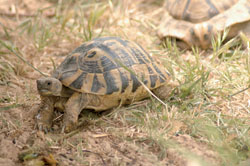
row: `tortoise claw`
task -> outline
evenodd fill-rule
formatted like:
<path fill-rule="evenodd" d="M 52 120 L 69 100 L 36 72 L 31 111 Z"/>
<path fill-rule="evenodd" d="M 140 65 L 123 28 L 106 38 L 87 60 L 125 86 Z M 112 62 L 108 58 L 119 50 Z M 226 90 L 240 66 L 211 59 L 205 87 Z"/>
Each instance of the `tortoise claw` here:
<path fill-rule="evenodd" d="M 62 128 L 62 131 L 60 132 L 64 133 L 68 133 L 76 129 L 77 127 L 77 123 L 71 122 L 67 122 L 69 123 L 65 123 Z"/>
<path fill-rule="evenodd" d="M 47 134 L 50 130 L 51 131 L 50 127 L 51 128 L 50 126 L 52 126 L 47 124 L 42 123 L 38 123 L 37 126 L 38 130 L 42 131 Z"/>
<path fill-rule="evenodd" d="M 37 127 L 37 129 L 46 133 L 48 133 L 50 131 L 52 124 L 52 120 L 51 120 L 45 116 L 41 116 L 39 113 L 36 117 Z"/>

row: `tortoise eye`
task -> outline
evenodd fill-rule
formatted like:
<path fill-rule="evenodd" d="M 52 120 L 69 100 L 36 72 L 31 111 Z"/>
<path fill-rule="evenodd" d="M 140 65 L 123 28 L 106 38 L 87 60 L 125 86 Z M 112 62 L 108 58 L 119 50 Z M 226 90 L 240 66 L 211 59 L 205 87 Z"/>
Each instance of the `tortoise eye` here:
<path fill-rule="evenodd" d="M 47 82 L 47 85 L 50 86 L 51 84 L 51 82 Z"/>
<path fill-rule="evenodd" d="M 93 56 L 97 53 L 94 51 L 88 55 L 86 56 L 89 58 L 95 57 Z"/>

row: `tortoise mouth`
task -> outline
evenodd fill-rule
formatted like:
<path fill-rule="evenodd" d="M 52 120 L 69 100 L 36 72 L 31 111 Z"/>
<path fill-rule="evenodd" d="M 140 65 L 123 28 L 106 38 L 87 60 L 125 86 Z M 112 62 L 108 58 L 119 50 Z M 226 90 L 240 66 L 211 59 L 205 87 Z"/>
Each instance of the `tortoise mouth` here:
<path fill-rule="evenodd" d="M 40 90 L 39 89 L 39 94 L 45 96 L 49 96 L 53 95 L 51 92 L 51 91 L 44 89 Z"/>

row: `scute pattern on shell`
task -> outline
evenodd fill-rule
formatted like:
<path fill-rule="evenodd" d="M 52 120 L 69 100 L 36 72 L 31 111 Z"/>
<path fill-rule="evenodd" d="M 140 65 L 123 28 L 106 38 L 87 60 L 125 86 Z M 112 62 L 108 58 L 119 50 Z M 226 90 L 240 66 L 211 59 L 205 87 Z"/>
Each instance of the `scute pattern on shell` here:
<path fill-rule="evenodd" d="M 206 21 L 230 8 L 231 7 L 237 2 L 240 0 L 191 0 L 181 0 L 183 1 L 177 0 L 167 0 L 166 3 L 166 7 L 171 16 L 176 19 L 188 21 L 193 23 L 197 23 Z"/>
<path fill-rule="evenodd" d="M 72 52 L 60 65 L 53 74 L 53 76 L 61 81 L 65 86 L 77 91 L 85 93 L 89 93 L 101 95 L 109 95 L 115 93 L 124 93 L 125 91 L 135 93 L 138 87 L 142 86 L 139 80 L 141 80 L 150 90 L 158 87 L 165 83 L 169 76 L 164 67 L 160 65 L 139 45 L 133 42 L 122 39 L 118 37 L 100 37 L 102 38 L 97 38 L 83 44 Z"/>
<path fill-rule="evenodd" d="M 184 48 L 192 47 L 194 45 L 206 49 L 211 46 L 211 40 L 218 32 L 222 32 L 229 27 L 230 30 L 228 34 L 227 39 L 233 38 L 235 36 L 242 30 L 246 35 L 250 37 L 250 34 L 248 26 L 250 26 L 250 1 L 248 0 L 186 0 L 181 1 L 179 0 L 166 0 L 166 12 L 161 21 L 161 24 L 159 25 L 157 34 L 162 40 L 166 37 L 174 38 L 178 39 L 179 44 L 184 44 Z"/>

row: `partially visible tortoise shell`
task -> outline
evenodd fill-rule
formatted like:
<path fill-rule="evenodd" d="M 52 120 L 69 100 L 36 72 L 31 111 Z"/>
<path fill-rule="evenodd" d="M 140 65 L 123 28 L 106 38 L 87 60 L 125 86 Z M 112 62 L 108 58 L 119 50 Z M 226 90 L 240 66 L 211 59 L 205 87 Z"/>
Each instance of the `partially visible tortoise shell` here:
<path fill-rule="evenodd" d="M 164 67 L 160 65 L 138 44 L 116 37 L 101 37 L 85 43 L 76 49 L 61 63 L 52 76 L 60 80 L 64 86 L 68 87 L 76 91 L 84 93 L 89 93 L 99 95 L 110 95 L 114 93 L 121 94 L 125 92 L 129 95 L 137 92 L 137 89 L 142 86 L 138 79 L 140 79 L 149 89 L 153 89 L 165 84 L 169 77 L 169 76 Z"/>
<path fill-rule="evenodd" d="M 166 7 L 167 11 L 162 20 L 158 30 L 158 36 L 162 39 L 166 37 L 176 38 L 179 43 L 179 46 L 185 48 L 189 48 L 194 45 L 198 46 L 205 49 L 211 46 L 211 37 L 219 32 L 223 32 L 225 28 L 230 28 L 228 38 L 231 38 L 237 35 L 239 32 L 241 30 L 248 35 L 250 34 L 250 0 L 166 0 Z"/>

